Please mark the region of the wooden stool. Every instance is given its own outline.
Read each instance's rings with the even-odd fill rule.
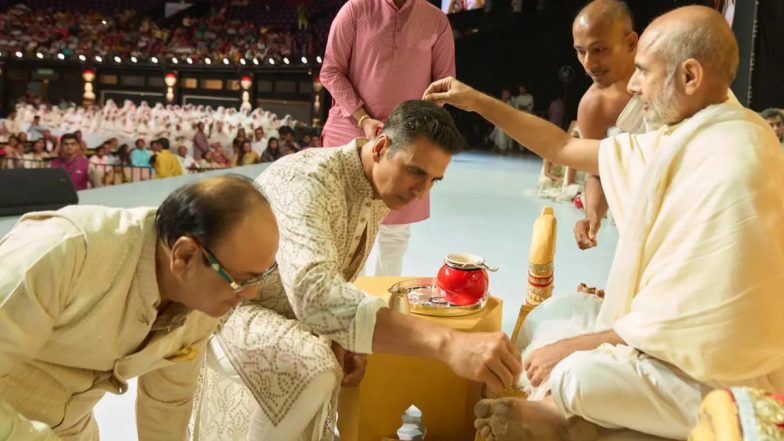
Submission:
[[[373,354],[368,357],[368,363],[364,379],[358,388],[347,388],[342,391],[339,407],[339,427],[342,441],[379,441],[385,437],[395,437],[395,433],[401,424],[401,415],[412,404],[423,411],[423,424],[427,429],[427,441],[470,441],[474,439],[473,408],[480,397],[481,385],[458,377],[444,364],[434,359],[383,354]],[[479,332],[500,331],[502,320],[502,301],[492,296],[483,310],[466,316],[448,318],[416,316],[440,325],[464,332]],[[394,284],[411,277],[366,277],[357,279],[356,285],[369,294],[389,299],[388,288]]]

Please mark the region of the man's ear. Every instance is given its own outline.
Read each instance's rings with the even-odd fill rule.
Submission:
[[[639,37],[637,33],[632,31],[626,36],[627,49],[631,52],[635,52],[637,48]]]
[[[687,95],[692,95],[697,92],[704,80],[704,74],[705,74],[703,65],[695,59],[688,59],[681,64],[682,74],[682,78],[684,90]]]
[[[374,144],[372,149],[374,162],[378,162],[385,154],[386,156],[391,141],[387,135],[383,134],[376,138],[373,142]]]
[[[186,236],[182,236],[175,241],[171,248],[170,259],[170,270],[176,275],[182,275],[195,264],[199,263],[202,258],[202,252],[200,247],[193,238]]]

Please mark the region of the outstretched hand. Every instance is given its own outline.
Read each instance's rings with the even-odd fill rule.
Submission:
[[[478,94],[476,90],[452,77],[446,77],[431,84],[424,93],[422,99],[428,101],[433,101],[439,104],[450,104],[463,110],[468,111],[474,111],[474,106],[475,100]]]
[[[520,354],[505,334],[499,332],[495,333],[470,333],[456,332],[453,339],[447,347],[445,361],[459,376],[486,384],[491,392],[499,392],[517,382],[522,371],[522,363]]]

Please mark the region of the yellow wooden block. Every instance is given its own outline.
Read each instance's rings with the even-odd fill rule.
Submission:
[[[474,440],[473,417],[473,407],[480,398],[481,384],[459,378],[444,364],[429,358],[409,357],[385,354],[373,354],[368,357],[368,364],[365,376],[357,391],[345,391],[341,395],[339,426],[342,441],[377,441],[386,437],[395,438],[396,431],[401,425],[401,416],[410,405],[416,405],[423,413],[423,426],[427,428],[427,441],[470,441]],[[502,315],[502,301],[492,296],[483,310],[466,316],[445,318],[418,316],[426,320],[466,332],[500,331]],[[387,289],[395,283],[409,278],[389,277],[358,278],[356,284],[367,293],[388,298]]]

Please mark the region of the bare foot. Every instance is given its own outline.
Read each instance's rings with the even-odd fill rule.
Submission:
[[[594,441],[598,435],[596,426],[580,418],[566,420],[552,402],[542,401],[528,401],[517,398],[502,398],[491,400],[481,400],[475,407],[475,427],[483,438],[487,441]]]

